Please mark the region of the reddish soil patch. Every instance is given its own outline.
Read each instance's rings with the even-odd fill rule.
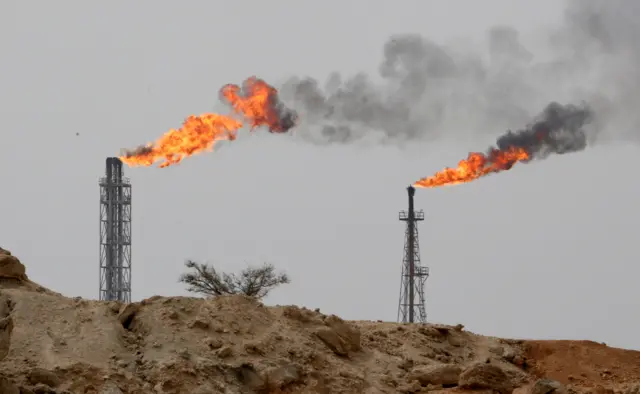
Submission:
[[[598,385],[609,387],[616,384],[638,382],[640,381],[640,351],[635,351],[609,347],[605,345],[591,341],[551,340],[545,341],[526,341],[525,346],[527,359],[532,361],[533,366],[532,372],[540,377],[545,377],[553,379],[565,384],[576,384],[585,387],[594,387]]]

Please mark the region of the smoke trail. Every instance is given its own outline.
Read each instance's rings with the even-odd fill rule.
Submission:
[[[587,136],[584,128],[593,118],[592,110],[586,103],[580,106],[569,104],[564,106],[554,102],[547,106],[531,125],[524,129],[515,132],[509,131],[498,138],[496,143],[498,150],[504,151],[509,149],[520,148],[527,152],[531,160],[545,158],[550,154],[562,154],[584,150],[587,146]]]
[[[640,14],[640,2],[632,0],[614,0],[605,2],[594,0],[570,0],[565,11],[565,23],[553,36],[553,44],[563,74],[574,73],[573,82],[577,85],[588,85],[581,89],[584,97],[592,104],[605,133],[599,137],[603,139],[631,139],[637,142],[640,126],[640,115],[637,109],[640,105],[640,69],[638,65],[640,61],[640,26],[635,17]]]
[[[540,31],[539,36],[548,38],[551,59],[537,60],[534,53],[522,44],[517,29],[497,25],[486,32],[484,49],[477,49],[477,53],[462,47],[444,46],[417,35],[399,35],[391,37],[383,46],[381,62],[377,78],[361,74],[346,79],[335,72],[324,85],[313,78],[292,78],[282,86],[282,97],[300,113],[299,133],[324,142],[348,143],[375,135],[386,141],[395,141],[436,138],[445,133],[466,130],[495,132],[526,123],[539,108],[553,101],[574,102],[587,101],[598,117],[595,131],[606,128],[605,138],[636,137],[640,119],[636,109],[640,104],[640,68],[636,66],[640,61],[640,26],[632,17],[640,14],[640,2],[633,0],[568,0],[563,23],[552,31]],[[586,136],[588,141],[594,141],[595,132]]]
[[[423,187],[432,188],[469,182],[487,175],[511,169],[517,163],[546,158],[551,154],[561,154],[580,151],[587,147],[587,136],[584,127],[593,120],[593,113],[587,104],[579,106],[569,104],[564,106],[554,102],[547,106],[534,122],[524,129],[515,132],[509,131],[497,139],[496,147],[491,147],[486,154],[475,152],[470,153],[467,159],[461,161],[456,168],[446,168],[429,177],[423,178],[414,183],[414,187]]]

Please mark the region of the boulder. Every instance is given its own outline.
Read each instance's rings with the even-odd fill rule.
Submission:
[[[544,378],[542,379],[538,379],[531,387],[528,394],[561,394],[566,393],[564,386],[560,383],[554,380]]]
[[[419,366],[412,370],[408,377],[409,382],[415,380],[419,381],[421,385],[425,386],[430,384],[435,385],[441,385],[445,386],[450,385],[458,385],[462,370],[460,366],[453,364],[439,364],[435,365]]]
[[[60,380],[56,374],[48,370],[41,368],[34,368],[29,372],[28,377],[29,382],[34,385],[41,384],[54,388],[60,385]]]
[[[36,385],[35,385],[32,390],[34,394],[57,394],[56,390],[50,387],[45,384],[40,383]]]
[[[494,364],[480,363],[472,365],[462,372],[460,376],[459,383],[460,387],[467,389],[486,389],[491,390],[505,394],[509,394],[515,388],[509,377],[501,368]]]
[[[321,328],[315,331],[315,335],[331,350],[338,356],[348,356],[348,350],[345,343],[335,331],[328,328]]]
[[[281,389],[289,385],[302,382],[302,369],[299,365],[293,364],[286,364],[284,365],[272,370],[268,374],[268,380],[270,384],[275,386]]]
[[[344,342],[349,352],[350,351],[356,352],[361,350],[361,334],[359,330],[335,315],[331,315],[325,319],[325,324],[338,334],[338,335]]]
[[[217,356],[224,359],[232,356],[234,352],[233,353],[233,348],[230,346],[223,346],[217,350]]]
[[[14,256],[7,250],[0,248],[0,278],[4,278],[22,280],[27,280],[26,269],[24,265],[20,261],[17,257]]]
[[[6,377],[2,375],[0,375],[0,393],[7,394],[19,394],[22,392],[21,391],[18,386],[17,386],[10,380]]]
[[[326,327],[319,328],[314,334],[326,344],[336,355],[346,357],[352,352],[357,352],[362,349],[361,342],[361,334],[359,329],[353,326],[336,316],[332,315],[324,320]]]
[[[122,390],[113,382],[111,381],[107,381],[102,387],[100,390],[99,394],[123,394]]]

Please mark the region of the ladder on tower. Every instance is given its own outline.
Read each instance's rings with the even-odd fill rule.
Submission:
[[[414,275],[417,280],[418,278],[418,299],[422,301],[418,303],[418,307],[420,319],[421,322],[427,322],[427,316],[425,306],[425,301],[426,301],[424,292],[425,282],[429,275],[429,267],[417,266],[414,269],[415,274]]]

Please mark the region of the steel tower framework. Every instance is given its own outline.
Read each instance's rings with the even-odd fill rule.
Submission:
[[[429,274],[429,268],[421,266],[417,222],[424,220],[424,212],[421,210],[416,212],[414,209],[414,199],[415,189],[412,185],[407,188],[409,200],[408,210],[399,212],[399,220],[406,222],[404,253],[402,268],[400,292],[398,314],[397,318],[399,322],[419,322],[426,323],[427,317],[425,309],[425,303],[424,286]]]
[[[131,302],[131,185],[129,179],[123,176],[122,161],[116,157],[108,157],[106,161],[106,168],[105,177],[101,178],[99,183],[100,189],[100,278],[99,299],[109,301],[119,301],[127,303]]]

